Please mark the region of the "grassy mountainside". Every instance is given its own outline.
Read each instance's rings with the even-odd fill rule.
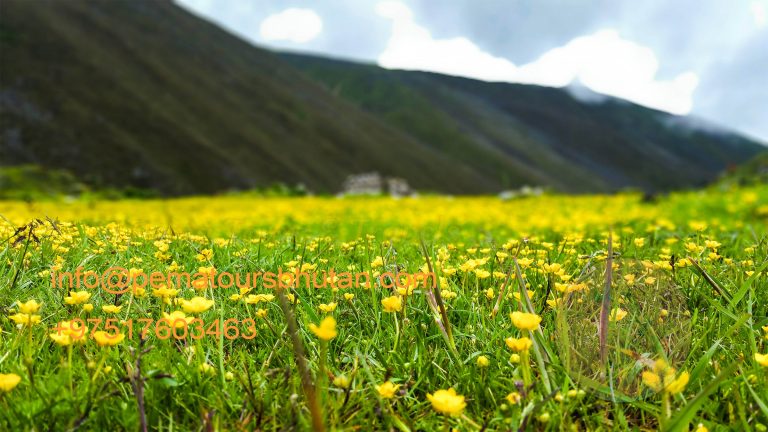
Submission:
[[[373,169],[408,178],[416,187],[461,192],[478,192],[493,188],[495,183],[483,173],[473,170],[335,97],[265,50],[258,49],[166,1],[73,2],[3,0],[0,22],[0,163],[4,165],[32,164],[67,169],[89,184],[155,188],[166,193],[202,193],[237,187],[261,186],[279,181],[291,184],[302,182],[315,189],[334,191],[346,175]]]
[[[580,103],[561,90],[480,82],[431,74],[387,71],[376,67],[307,57],[279,56],[253,46],[165,0],[108,2],[3,0],[0,10],[0,166],[32,165],[67,170],[89,186],[154,189],[166,194],[206,193],[235,188],[262,187],[275,182],[302,183],[317,191],[335,191],[347,175],[371,170],[406,178],[416,188],[455,193],[492,192],[525,184],[547,185],[565,191],[604,191],[629,186],[658,189],[695,185],[712,178],[729,163],[738,163],[757,152],[758,146],[730,134],[714,136],[662,124],[663,114],[618,101],[597,105]]]
[[[523,176],[533,181],[572,191],[609,190],[629,186],[658,190],[700,185],[712,180],[727,166],[740,163],[766,148],[732,133],[696,127],[693,121],[636,105],[619,99],[604,97],[588,102],[567,90],[503,83],[491,83],[430,73],[388,70],[375,66],[297,54],[282,54],[282,58],[326,85],[331,91],[422,140],[433,144],[452,155],[474,154],[466,164],[481,164],[491,170],[513,167]]]

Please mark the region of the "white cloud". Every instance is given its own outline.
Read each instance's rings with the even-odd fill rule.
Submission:
[[[376,11],[379,15],[393,20],[393,30],[386,49],[378,58],[379,65],[386,68],[421,70],[471,77],[492,81],[505,81],[517,71],[515,65],[506,59],[495,57],[483,51],[466,38],[440,39],[433,39],[429,31],[414,22],[409,8],[399,1],[384,1],[377,4]]]
[[[691,110],[693,93],[698,84],[698,76],[692,72],[681,73],[671,80],[656,80],[656,74],[659,67],[657,58],[651,49],[621,38],[614,30],[603,30],[590,35],[575,38],[563,46],[549,50],[535,61],[521,66],[513,79],[518,82],[554,86],[565,86],[577,79],[585,86],[597,92],[622,98],[647,106],[679,114],[685,114]]]
[[[759,1],[753,1],[750,7],[753,18],[755,23],[757,27],[761,27],[765,26],[768,22],[768,14],[766,11],[766,4]]]
[[[279,13],[271,15],[262,21],[260,28],[260,37],[267,41],[287,41],[295,43],[306,43],[317,37],[322,32],[323,26],[323,22],[319,15],[311,9],[289,8]]]
[[[431,71],[492,81],[502,81],[562,87],[577,81],[596,92],[623,98],[647,106],[678,114],[686,114],[691,110],[693,93],[698,84],[698,76],[692,72],[681,73],[672,80],[657,80],[656,75],[659,65],[655,54],[651,49],[622,38],[614,30],[603,30],[590,35],[575,38],[562,46],[549,50],[533,62],[518,66],[509,61],[486,52],[466,38],[434,39],[428,30],[414,22],[410,9],[399,1],[386,1],[378,4],[376,10],[378,14],[393,21],[393,30],[387,46],[378,59],[380,66],[391,68]]]

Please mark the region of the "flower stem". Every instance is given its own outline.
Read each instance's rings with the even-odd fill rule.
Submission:
[[[395,322],[396,332],[395,338],[393,346],[393,351],[396,351],[399,342],[400,336],[399,322],[398,320],[397,313],[393,314],[393,318]]]
[[[529,361],[529,354],[528,350],[526,350],[521,352],[520,358],[520,362],[523,379],[524,384],[526,389],[530,386],[532,382],[531,377],[531,373]]]

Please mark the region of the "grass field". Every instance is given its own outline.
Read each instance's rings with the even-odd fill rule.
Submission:
[[[593,196],[548,196],[508,201],[491,198],[264,198],[240,196],[149,201],[0,202],[0,422],[1,430],[310,430],[617,430],[766,430],[768,423],[768,186],[675,194],[644,204],[639,195]],[[348,286],[339,280],[327,281],[326,288],[277,290],[263,286],[222,288],[204,282],[188,287],[140,287],[139,278],[114,281],[129,283],[123,295],[104,288],[53,287],[50,276],[81,268],[101,274],[113,265],[144,272],[239,273],[285,270],[363,272],[372,277],[366,286]],[[424,279],[391,287],[393,280],[380,275],[431,271],[437,276],[434,290]]]

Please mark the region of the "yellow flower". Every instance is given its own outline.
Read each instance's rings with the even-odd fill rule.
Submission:
[[[337,307],[337,303],[335,302],[331,302],[333,303],[324,304],[320,304],[318,307],[322,312],[327,313],[332,313]]]
[[[483,279],[487,278],[492,274],[488,271],[483,269],[475,269],[474,272],[477,278],[479,279]]]
[[[167,287],[155,288],[153,290],[153,295],[163,298],[168,298],[175,297],[178,293],[178,289],[171,288],[170,286],[165,286]]]
[[[708,428],[701,423],[699,423],[696,428],[694,432],[709,432]]]
[[[271,294],[257,294],[255,295],[251,294],[246,297],[245,303],[250,304],[258,304],[262,302],[269,302],[274,300],[275,296]]]
[[[204,249],[200,251],[200,253],[196,255],[196,259],[200,262],[206,261],[210,261],[213,257],[213,251],[210,249]]]
[[[21,377],[19,375],[11,373],[12,374],[0,374],[0,390],[4,392],[9,392],[15,388],[19,383],[21,381]]]
[[[189,300],[182,300],[181,303],[182,308],[185,313],[192,313],[192,314],[205,312],[209,309],[214,305],[214,301],[202,297],[196,296]]]
[[[334,386],[345,389],[349,388],[350,382],[349,378],[344,375],[339,375],[334,378],[333,383]]]
[[[505,339],[505,342],[508,348],[516,352],[521,352],[528,351],[531,347],[533,343],[532,340],[527,337],[515,338],[510,337]]]
[[[550,299],[546,301],[547,305],[551,307],[553,309],[555,309],[563,305],[563,298],[553,298],[555,299]]]
[[[41,322],[41,318],[39,315],[20,313],[12,315],[8,317],[15,322],[19,326],[32,326]]]
[[[478,366],[484,368],[489,366],[490,365],[490,361],[486,356],[480,355],[482,356],[477,357],[477,361],[476,361]]]
[[[512,292],[512,295],[516,300],[521,301],[521,296],[519,292],[515,291],[516,292]],[[526,290],[528,297],[532,299],[534,297],[535,293],[534,291],[530,290]]]
[[[170,313],[171,314],[163,312],[164,319],[168,320],[170,326],[177,328],[182,328],[190,323],[193,319],[186,316],[185,312],[179,311],[174,311]]]
[[[262,318],[266,318],[268,311],[264,309],[258,309],[255,314],[257,317]]]
[[[73,291],[64,299],[66,304],[71,305],[81,304],[87,302],[91,295],[88,291]]]
[[[18,308],[20,313],[31,315],[37,313],[42,306],[33,299],[32,299],[24,303],[18,302]]]
[[[510,314],[510,317],[515,327],[521,330],[535,330],[538,328],[541,321],[541,317],[535,314],[528,313],[516,311]]]
[[[456,416],[461,414],[466,405],[464,396],[458,395],[454,389],[452,388],[446,390],[438,390],[432,394],[427,394],[427,398],[431,403],[434,410],[445,415]]]
[[[653,372],[647,371],[642,372],[642,380],[643,384],[658,392],[662,389],[661,379],[659,375]]]
[[[371,268],[375,268],[382,267],[384,264],[383,258],[381,256],[377,256],[371,263]]]
[[[385,383],[376,386],[377,391],[382,398],[389,399],[394,397],[396,392],[400,386],[399,384],[394,384],[390,381],[386,381]]]
[[[756,362],[762,366],[768,367],[768,354],[765,354],[755,353],[754,356]]]
[[[627,311],[622,309],[623,308],[613,308],[609,316],[609,320],[617,322],[623,320],[621,319],[625,318],[628,313]]]
[[[668,393],[672,394],[676,394],[682,392],[685,388],[689,380],[689,372],[682,372],[677,378],[667,383],[666,384],[665,389]]]
[[[380,300],[385,312],[397,312],[402,310],[402,298],[399,296],[391,296]]]
[[[82,306],[83,311],[88,312],[86,313],[93,311],[94,307],[93,304],[89,303],[87,303]]]
[[[519,403],[522,399],[520,393],[516,392],[511,392],[506,396],[506,400],[511,404],[515,405]]]
[[[332,339],[336,337],[338,333],[336,329],[336,320],[331,316],[326,316],[321,322],[319,326],[313,324],[309,324],[309,329],[320,339],[327,341]]]
[[[83,343],[86,341],[87,327],[81,326],[78,322],[72,321],[62,321],[53,329],[57,332],[49,334],[49,337],[56,343],[61,346],[67,346],[76,343]]]
[[[643,384],[658,392],[663,392],[673,394],[682,392],[686,386],[689,380],[689,376],[688,372],[684,372],[676,377],[676,370],[667,364],[663,359],[659,359],[654,364],[652,371],[647,371],[643,372],[642,377]]]
[[[101,307],[103,311],[109,313],[118,313],[122,310],[122,306],[110,305],[105,305]]]
[[[64,334],[52,333],[48,335],[55,343],[61,346],[66,346],[71,345],[73,340],[72,339],[68,334]]]
[[[93,338],[99,346],[114,346],[118,344],[124,340],[125,335],[121,333],[115,334],[110,334],[105,331],[97,331],[93,334]]]
[[[349,301],[352,301],[354,299],[355,295],[351,293],[345,293],[344,296],[345,299]]]
[[[207,363],[201,363],[197,370],[203,374],[211,375],[215,375],[217,373],[216,372],[215,368],[211,365]]]

